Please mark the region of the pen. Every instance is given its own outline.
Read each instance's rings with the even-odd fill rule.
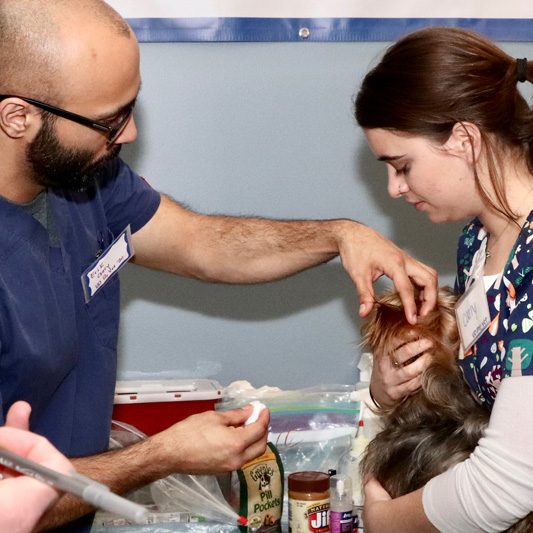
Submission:
[[[66,475],[18,455],[8,450],[0,448],[0,464],[7,468],[37,480],[65,492],[73,494],[94,506],[120,515],[134,522],[140,522],[147,516],[147,509],[142,506],[115,494],[105,485],[76,472]]]

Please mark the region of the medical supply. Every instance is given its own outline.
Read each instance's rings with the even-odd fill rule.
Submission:
[[[222,387],[217,381],[208,379],[152,379],[154,380],[120,381],[116,383],[114,400],[113,419],[133,426],[150,436],[162,431],[191,415],[209,410],[213,410],[222,397]]]
[[[111,492],[107,486],[95,481],[76,472],[65,475],[0,447],[0,464],[9,469],[37,480],[65,492],[73,494],[96,507],[119,514],[134,522],[140,522],[147,516],[147,509],[140,505],[126,499]]]
[[[327,473],[312,471],[303,471],[289,474],[288,481],[289,511],[289,533],[324,533],[329,532],[330,484],[330,477]]]
[[[254,401],[249,402],[253,409],[252,413],[249,417],[245,422],[244,425],[246,426],[251,424],[257,421],[260,414],[265,408],[266,410],[266,405],[261,402],[257,400],[252,400]]]
[[[352,533],[353,529],[353,521],[352,510],[353,506],[352,499],[352,482],[350,477],[346,475],[338,474],[330,477],[330,529],[331,533]]]
[[[352,500],[353,506],[354,528],[359,532],[363,531],[362,513],[363,507],[363,487],[360,472],[360,461],[369,441],[365,434],[364,421],[362,418],[358,424],[358,430],[356,435],[352,442],[351,448],[346,454],[341,457],[338,470],[340,474],[346,475],[350,477],[352,482]]]

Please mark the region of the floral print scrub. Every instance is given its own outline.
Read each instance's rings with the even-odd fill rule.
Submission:
[[[487,408],[491,409],[501,380],[506,376],[533,375],[533,210],[523,226],[503,271],[503,276],[499,276],[486,293],[490,312],[490,325],[474,345],[459,359],[459,364],[472,391]],[[464,294],[469,278],[483,275],[475,272],[475,267],[485,250],[487,234],[478,218],[465,227],[459,241],[458,250],[458,273],[454,290],[459,294]]]

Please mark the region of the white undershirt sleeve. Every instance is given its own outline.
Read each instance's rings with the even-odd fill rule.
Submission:
[[[533,510],[533,376],[504,378],[499,388],[486,433],[468,459],[429,481],[423,489],[423,506],[425,514],[434,526],[443,533],[460,533],[497,532],[505,530]]]

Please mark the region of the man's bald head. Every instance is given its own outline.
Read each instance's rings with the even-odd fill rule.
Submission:
[[[106,3],[100,0],[0,0],[0,93],[28,96],[47,101],[60,101],[65,88],[65,81],[63,60],[65,56],[65,33],[76,35],[76,28],[95,26],[101,30],[123,38],[132,38],[131,30],[122,17]],[[78,65],[82,70],[85,65]]]

